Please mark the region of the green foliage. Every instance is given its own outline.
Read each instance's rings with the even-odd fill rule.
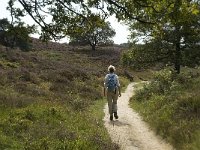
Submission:
[[[161,59],[159,55],[156,55],[157,52],[158,54],[161,50],[157,48],[156,48],[152,50],[151,46],[150,46],[151,44],[140,45],[136,45],[132,44],[131,48],[129,48],[129,50],[124,52],[121,59],[124,66],[129,66],[135,69],[139,69],[146,68],[153,66]]]
[[[200,102],[199,100],[200,96],[198,90],[200,81],[199,76],[192,76],[188,73],[183,73],[178,75],[174,73],[168,69],[157,72],[154,76],[154,80],[148,83],[141,89],[137,90],[135,95],[131,101],[131,106],[135,109],[141,113],[144,118],[154,129],[158,133],[168,140],[168,141],[174,145],[176,149],[198,149],[199,145],[198,144],[197,134],[200,130],[199,114],[200,110]]]
[[[105,20],[100,17],[102,16],[92,14],[86,18],[88,20],[81,24],[76,27],[78,29],[71,31],[73,32],[68,34],[70,34],[70,43],[74,45],[87,45],[89,44],[92,48],[92,50],[95,50],[96,45],[101,44],[99,43],[104,44],[108,43],[112,40],[109,39],[111,38],[116,34],[114,30],[111,26],[109,22],[105,22]]]
[[[13,18],[19,20],[27,14],[28,14],[32,17],[36,24],[40,26],[41,28],[41,37],[39,37],[43,40],[48,41],[52,39],[56,40],[67,36],[71,36],[75,33],[81,35],[81,34],[90,35],[90,38],[92,33],[95,33],[98,38],[100,37],[102,42],[104,37],[98,35],[100,34],[94,32],[98,32],[103,28],[104,30],[108,27],[108,23],[105,27],[105,24],[103,25],[104,27],[102,27],[102,19],[97,18],[100,16],[92,14],[93,10],[89,9],[88,2],[84,1],[71,0],[62,2],[62,1],[53,0],[51,1],[47,0],[43,1],[39,1],[31,2],[26,0],[22,1],[19,1],[22,7],[17,7],[20,5],[17,5],[15,0],[10,0],[9,3],[9,9]],[[113,28],[111,33],[110,31],[110,27],[106,32],[102,33],[108,35],[106,36],[111,36],[110,33],[114,34],[113,30]],[[46,15],[48,15],[52,18],[50,22],[46,21]],[[95,39],[90,39],[90,41],[93,45],[95,43]],[[105,12],[104,19],[107,18],[107,14]],[[45,13],[44,14],[43,9],[45,9]],[[88,42],[88,38],[87,36],[87,40]]]
[[[199,60],[200,54],[198,50],[199,48],[200,35],[199,24],[200,16],[199,5],[198,1],[190,1],[184,0],[168,1],[164,0],[160,1],[151,1],[146,2],[140,2],[138,1],[127,6],[124,4],[125,10],[132,9],[127,12],[130,12],[132,10],[133,14],[140,16],[140,18],[144,18],[151,23],[141,23],[141,21],[134,21],[128,17],[124,19],[128,21],[128,25],[129,23],[131,33],[130,40],[133,44],[128,53],[124,55],[123,60],[124,64],[132,66],[143,67],[151,65],[155,65],[155,63],[160,62],[166,65],[173,65],[175,70],[180,74],[180,66],[191,66],[199,65]],[[141,7],[142,7],[141,10],[134,12]],[[139,45],[139,43],[143,42],[143,45]],[[135,6],[138,4],[138,7]]]
[[[175,80],[175,74],[169,69],[165,69],[161,71],[159,71],[154,73],[153,77],[153,81],[150,81],[145,84],[144,85],[142,89],[137,91],[137,94],[134,96],[140,101],[147,100],[156,94],[162,95],[167,93],[175,86],[177,82]]]
[[[7,19],[1,19],[0,22],[0,43],[5,46],[10,47],[18,47],[23,50],[25,51],[30,50],[30,47],[29,34],[33,32],[34,30],[34,26],[28,26],[26,27],[23,22],[15,23],[14,25],[10,23]]]

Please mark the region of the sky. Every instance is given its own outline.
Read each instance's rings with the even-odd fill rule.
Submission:
[[[111,25],[115,30],[116,34],[114,38],[113,37],[114,43],[118,44],[125,43],[128,41],[127,38],[129,34],[128,27],[126,25],[119,23],[115,17],[114,16],[110,16],[108,20],[111,24]],[[9,5],[7,4],[9,0],[0,0],[0,19],[4,18],[8,18],[10,22],[10,15],[8,10],[6,10],[6,7]],[[32,22],[32,19],[27,17],[24,21],[27,23],[28,22]],[[64,42],[69,42],[65,39],[61,40],[62,44]],[[38,37],[38,35],[31,35],[34,37]]]

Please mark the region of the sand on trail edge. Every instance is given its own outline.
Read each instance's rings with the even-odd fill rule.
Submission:
[[[127,88],[126,90],[118,100],[118,112],[119,118],[118,120],[110,121],[109,118],[108,108],[108,104],[105,105],[104,110],[105,116],[103,120],[104,120],[104,124],[113,142],[119,145],[121,150],[174,150],[174,149],[171,145],[167,143],[152,131],[148,126],[142,119],[140,115],[131,108],[129,106],[129,100],[132,96],[134,92],[134,85],[137,83],[130,83]]]

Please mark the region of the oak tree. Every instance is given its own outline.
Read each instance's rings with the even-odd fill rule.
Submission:
[[[76,26],[76,30],[72,30],[72,32],[70,35],[70,41],[72,42],[88,44],[92,47],[92,50],[95,50],[96,46],[101,43],[101,44],[105,44],[110,42],[112,37],[116,34],[114,30],[111,26],[109,22],[105,22],[104,18],[101,17],[101,16],[93,14],[92,14],[86,18],[88,20],[78,26]]]

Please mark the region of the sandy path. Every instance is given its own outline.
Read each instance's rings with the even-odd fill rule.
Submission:
[[[117,120],[111,121],[109,120],[108,107],[106,103],[104,110],[105,114],[104,120],[105,124],[105,125],[114,143],[116,143],[120,146],[122,150],[172,150],[173,148],[163,140],[160,137],[156,136],[152,130],[150,130],[148,126],[136,112],[129,107],[129,100],[132,95],[133,95],[134,83],[130,83],[132,84],[129,84],[126,90],[118,100],[118,109],[119,119]]]

